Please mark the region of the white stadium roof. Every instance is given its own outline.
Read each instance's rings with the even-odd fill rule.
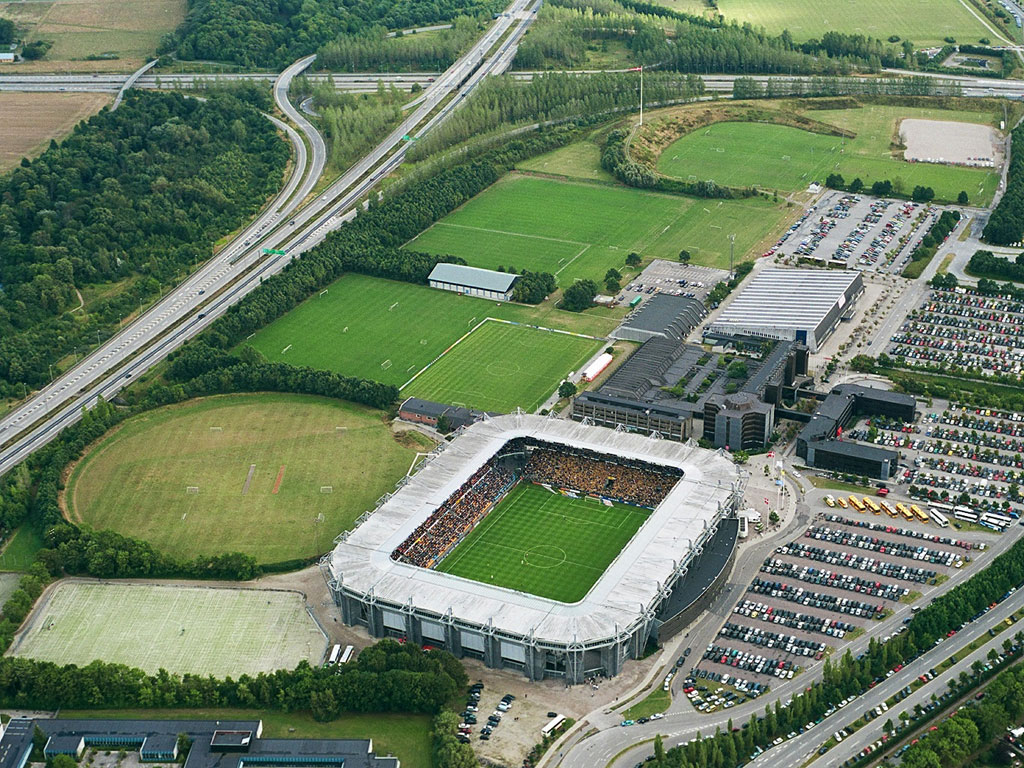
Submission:
[[[471,425],[424,466],[358,527],[338,544],[326,563],[338,587],[398,606],[411,606],[422,614],[450,615],[466,623],[518,636],[554,642],[589,641],[611,637],[628,629],[662,596],[683,560],[689,557],[696,541],[707,535],[740,478],[734,464],[722,454],[690,445],[540,416],[520,414],[499,416]],[[394,561],[389,555],[407,536],[510,439],[526,437],[682,469],[683,476],[580,603],[568,604]]]
[[[720,331],[730,326],[745,328],[758,326],[794,330],[815,329],[838,303],[841,310],[845,304],[845,292],[860,277],[860,272],[853,270],[839,270],[764,268],[735,295],[712,324],[713,328]]]

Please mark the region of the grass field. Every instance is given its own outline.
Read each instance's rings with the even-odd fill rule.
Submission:
[[[437,567],[439,571],[568,603],[580,601],[649,516],[650,511],[624,505],[606,506],[599,502],[561,496],[534,484],[524,483],[515,488]]]
[[[624,187],[570,182],[511,174],[431,227],[408,244],[406,248],[463,257],[470,265],[487,268],[512,265],[518,268],[555,273],[563,287],[582,277],[600,282],[609,267],[622,268],[626,255],[634,250],[646,258],[676,259],[681,249],[689,250],[696,264],[728,269],[730,234],[736,233],[736,257],[742,260],[750,249],[780,224],[786,210],[761,198],[742,201],[703,201],[685,197],[646,192]]]
[[[890,144],[901,119],[917,118],[991,124],[993,117],[989,113],[890,106],[868,105],[857,109],[839,110],[816,110],[808,113],[812,118],[854,131],[856,136],[841,143],[837,137],[821,135],[786,126],[741,122],[717,123],[681,137],[662,152],[657,166],[662,173],[685,179],[692,175],[732,185],[755,185],[789,191],[805,188],[811,180],[823,182],[829,173],[839,172],[848,182],[859,176],[867,185],[874,181],[901,179],[907,192],[917,185],[933,187],[938,198],[954,201],[961,190],[967,191],[973,204],[987,204],[991,199],[999,179],[998,173],[984,170],[923,163],[908,163],[893,157]]]
[[[16,530],[9,541],[5,543],[0,554],[0,571],[26,571],[34,560],[37,552],[44,546],[44,541],[38,532],[28,526],[22,526]]]
[[[264,394],[208,398],[135,416],[100,442],[72,472],[66,497],[71,518],[99,529],[109,529],[149,541],[159,549],[185,558],[241,550],[266,563],[316,556],[330,548],[333,538],[350,525],[406,473],[416,453],[432,446],[399,443],[378,411],[335,400],[288,394]],[[333,487],[332,493],[321,493],[323,485]]]
[[[383,713],[363,714],[346,714],[338,719],[327,722],[318,722],[307,712],[286,712],[227,708],[219,709],[179,709],[60,710],[60,718],[145,719],[180,720],[193,719],[248,720],[263,720],[263,738],[355,739],[372,738],[377,756],[395,755],[399,757],[403,768],[431,768],[430,716],[424,715]]]
[[[601,147],[591,141],[579,141],[544,154],[526,159],[515,167],[520,170],[559,175],[588,180],[614,182],[614,177],[600,166]]]
[[[623,719],[637,719],[643,717],[648,717],[653,714],[666,711],[671,703],[671,694],[659,687],[654,690],[647,696],[643,699],[630,707],[622,713]]]
[[[35,93],[1,92],[0,97],[0,114],[4,114],[4,129],[0,134],[0,172],[13,168],[25,157],[33,158],[44,150],[52,139],[60,141],[78,122],[91,116],[111,102],[110,94],[92,93]]]
[[[1007,41],[996,36],[991,24],[982,21],[980,11],[975,15],[959,0],[719,0],[718,9],[726,18],[750,23],[755,27],[763,27],[770,33],[779,33],[787,28],[797,42],[819,37],[829,31],[861,34],[885,40],[893,34],[912,41],[916,46],[941,45],[944,37],[951,36],[961,43],[975,43],[982,37],[990,37],[993,43]]]
[[[302,659],[318,665],[328,642],[306,610],[302,597],[290,592],[140,585],[77,583],[60,583],[34,610],[27,629],[13,645],[12,655],[83,666],[97,659],[140,668],[151,674],[162,668],[173,673],[209,674],[219,677],[294,667]]]
[[[571,371],[579,369],[592,355],[606,345],[602,341],[535,329],[524,326],[491,321],[478,328],[424,372],[404,390],[403,394],[490,411],[511,412],[518,406],[529,412],[535,411]]]
[[[491,317],[605,337],[617,324],[616,318],[591,312],[579,314],[556,310],[551,301],[535,308],[471,298],[418,285],[350,274],[333,283],[324,296],[315,296],[261,330],[246,342],[260,351],[270,360],[325,369],[401,386],[484,318]],[[491,359],[503,359],[504,351],[491,349]]]
[[[2,606],[18,588],[18,585],[22,575],[18,573],[0,573],[0,606]]]
[[[52,41],[53,45],[43,60],[17,64],[18,72],[71,71],[133,71],[154,53],[162,36],[174,30],[184,19],[186,0],[17,0],[13,2],[0,2],[0,16],[10,18],[27,31],[25,36],[27,41],[42,39]],[[113,53],[119,58],[111,60],[87,61],[87,57]]]

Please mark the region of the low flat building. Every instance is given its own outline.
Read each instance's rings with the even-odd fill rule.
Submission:
[[[656,294],[647,300],[616,329],[611,334],[612,338],[638,342],[645,342],[653,338],[664,338],[682,341],[708,314],[704,304],[695,298],[663,294]]]
[[[409,397],[399,407],[398,415],[400,419],[414,423],[422,424],[436,428],[439,421],[443,416],[447,418],[449,429],[456,430],[480,420],[486,416],[486,412],[429,401],[413,397]]]
[[[844,440],[831,439],[808,444],[806,458],[807,464],[815,468],[863,476],[884,481],[892,477],[896,472],[899,456],[897,452],[871,445],[862,444]]]
[[[620,427],[627,431],[648,434],[656,433],[664,438],[680,441],[686,440],[689,434],[690,411],[673,405],[654,403],[646,403],[597,392],[580,393],[573,401],[572,418],[578,421],[588,420],[594,424],[612,428]]]
[[[438,263],[427,278],[430,287],[475,297],[500,301],[511,301],[513,285],[519,276],[514,274],[448,263]]]
[[[806,345],[812,353],[816,352],[844,317],[851,316],[857,299],[864,293],[862,273],[852,270],[797,269],[768,267],[761,270],[730,299],[716,320],[709,324],[704,336],[711,338],[732,337],[793,341]]]

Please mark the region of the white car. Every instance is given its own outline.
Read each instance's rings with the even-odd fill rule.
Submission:
[[[658,720],[664,718],[664,714],[662,713],[656,713],[650,716],[651,721],[652,720]]]

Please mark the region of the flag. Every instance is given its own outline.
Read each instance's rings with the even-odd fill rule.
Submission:
[[[764,498],[764,502],[766,505],[767,507],[770,503],[768,497]]]
[[[775,456],[775,452],[774,451],[769,451],[767,454],[768,459],[769,458],[773,458]]]

